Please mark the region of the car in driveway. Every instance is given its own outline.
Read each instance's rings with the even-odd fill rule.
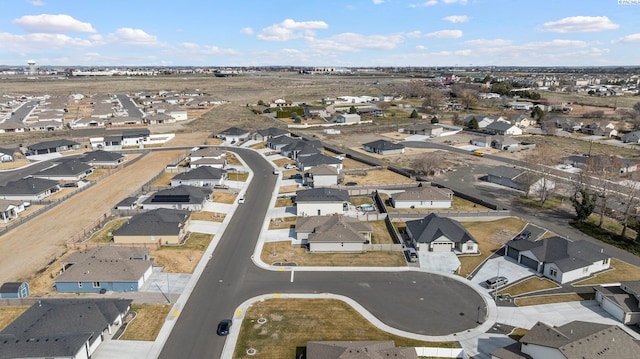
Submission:
[[[506,277],[502,276],[498,276],[487,279],[485,282],[487,288],[491,289],[495,289],[505,285],[508,284],[508,280]]]
[[[225,320],[220,321],[217,327],[217,334],[220,336],[225,336],[229,334],[230,328],[232,325],[232,321],[228,319],[223,319]]]
[[[524,230],[515,237],[514,240],[526,240],[530,238],[531,236],[531,232],[528,230]]]

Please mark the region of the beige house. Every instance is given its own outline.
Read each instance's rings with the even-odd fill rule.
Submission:
[[[318,216],[298,217],[296,221],[296,241],[291,244],[304,246],[308,245],[310,252],[362,252],[364,249],[364,244],[370,242],[371,238],[372,229],[370,225],[359,221],[358,219],[341,215],[329,215],[327,216]]]
[[[394,208],[431,208],[444,209],[452,207],[453,193],[450,189],[445,188],[431,187],[426,186],[417,189],[394,194],[390,197],[390,202]]]

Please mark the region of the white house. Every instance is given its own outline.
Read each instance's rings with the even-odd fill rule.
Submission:
[[[619,285],[607,286],[595,286],[596,295],[595,299],[604,310],[623,324],[628,325],[636,325],[640,323],[640,281],[622,281]]]
[[[502,121],[495,121],[485,127],[487,130],[494,134],[501,135],[512,135],[510,136],[518,135],[522,135],[523,133],[522,129],[519,127],[510,123]]]
[[[512,240],[507,243],[505,255],[514,259],[519,263],[536,271],[549,279],[562,284],[580,279],[585,278],[609,268],[610,264],[610,256],[594,249],[591,245],[583,241],[571,242],[564,238],[555,236],[546,239],[537,241],[523,240]]]
[[[390,200],[391,204],[395,208],[452,208],[453,193],[450,189],[426,186],[418,188],[414,190],[408,190],[403,192],[392,194]]]
[[[306,171],[303,176],[303,184],[313,188],[335,186],[338,182],[338,170],[336,167],[329,165],[321,165],[310,168]]]
[[[441,217],[434,212],[422,219],[409,221],[406,222],[406,232],[410,240],[418,250],[425,250],[431,252],[453,252],[458,254],[479,253],[478,243],[473,237],[459,222],[449,218]]]
[[[297,216],[305,216],[335,214],[344,214],[349,208],[350,199],[348,191],[344,190],[323,187],[297,191],[295,200]]]
[[[361,119],[360,115],[356,114],[341,114],[336,117],[335,123],[358,123],[362,120]]]
[[[512,101],[507,103],[508,106],[515,110],[532,110],[534,105],[533,103],[525,101]]]

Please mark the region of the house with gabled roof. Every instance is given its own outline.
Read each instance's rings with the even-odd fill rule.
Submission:
[[[19,200],[14,200],[0,199],[0,222],[6,223],[14,219],[18,218],[19,213],[23,212],[25,209],[23,201]]]
[[[15,181],[7,182],[4,186],[0,186],[0,198],[10,200],[35,201],[42,200],[60,190],[59,182],[57,181],[31,177],[27,177]]]
[[[339,172],[342,168],[342,160],[338,158],[330,156],[320,153],[316,153],[306,156],[299,156],[297,159],[297,167],[302,171],[306,171],[314,167],[321,166],[330,166],[336,168]]]
[[[107,122],[104,118],[94,117],[84,117],[76,119],[69,123],[69,127],[73,129],[86,128],[106,127]]]
[[[394,341],[326,341],[322,342],[307,342],[306,355],[306,359],[334,359],[338,358],[371,359],[387,358],[406,359],[419,359],[416,350],[412,347],[396,347]]]
[[[338,184],[338,177],[339,173],[338,169],[334,166],[323,164],[306,169],[303,175],[303,185],[309,186],[311,188],[327,187],[334,186]]]
[[[101,150],[95,150],[97,151],[87,152],[78,160],[88,164],[94,167],[103,168],[110,168],[117,167],[125,161],[126,157],[120,153]]]
[[[150,141],[150,129],[136,129],[134,130],[126,130],[122,132],[121,139],[121,143],[122,147],[141,147],[146,143]]]
[[[344,215],[336,215],[315,216],[299,217],[296,220],[296,244],[304,246],[308,246],[310,252],[362,252],[364,249],[364,244],[371,241],[372,228],[368,223],[362,222],[355,218],[343,216]]]
[[[102,291],[127,292],[135,292],[145,283],[152,273],[152,264],[148,248],[111,246],[101,246],[88,250],[75,252],[62,260],[62,272],[55,280],[55,286],[58,293],[98,293]]]
[[[297,216],[302,216],[336,214],[344,214],[349,208],[350,199],[348,191],[339,189],[323,187],[297,191],[295,200]]]
[[[292,142],[281,148],[281,154],[291,159],[295,160],[299,157],[320,153],[324,147],[320,141],[316,140],[310,140],[310,141],[299,139]]]
[[[151,125],[158,125],[174,123],[177,122],[175,118],[167,114],[163,113],[157,113],[159,114],[154,114],[146,117],[144,118],[144,122]]]
[[[7,148],[0,148],[0,161],[1,163],[8,162],[13,162],[15,159],[16,150]]]
[[[129,312],[132,300],[128,299],[40,299],[0,332],[0,358],[91,358],[102,343],[109,338],[109,334],[114,334],[123,322],[125,315]]]
[[[510,123],[516,126],[521,128],[525,128],[533,125],[537,122],[536,121],[530,118],[530,117],[523,113],[519,114],[517,114],[509,117],[508,120]]]
[[[189,224],[190,212],[186,210],[182,210],[163,208],[159,208],[137,214],[132,217],[118,229],[113,232],[113,242],[117,244],[140,243],[145,243],[154,245],[179,244],[183,242],[187,233],[187,228]]]
[[[421,208],[444,209],[452,207],[453,193],[450,189],[430,186],[424,186],[402,192],[392,194],[390,200],[391,205],[395,208]]]
[[[363,144],[363,149],[368,152],[370,152],[381,155],[401,154],[404,153],[405,146],[401,144],[397,144],[386,140],[377,140]]]
[[[273,137],[266,140],[266,146],[271,149],[274,150],[282,150],[282,148],[288,145],[297,141],[299,141],[289,136],[276,136],[278,137]]]
[[[220,138],[228,142],[235,143],[243,141],[250,137],[250,131],[242,129],[235,127],[231,127],[217,133],[215,137]]]
[[[211,193],[211,188],[203,187],[198,187],[186,185],[182,185],[162,190],[155,193],[141,203],[144,209],[156,209],[160,208],[177,209],[196,211],[201,211],[204,207],[206,201],[210,199]]]
[[[422,135],[431,137],[435,137],[439,136],[443,133],[444,129],[442,126],[436,124],[424,123],[418,123],[416,124],[412,124],[407,126],[402,130],[406,133],[414,135]]]
[[[594,287],[596,294],[595,299],[604,310],[620,322],[626,325],[636,325],[640,323],[640,281],[622,281],[616,285],[609,285],[605,286],[601,285]]]
[[[483,115],[469,115],[463,119],[463,124],[468,127],[472,120],[476,120],[478,124],[478,128],[484,128],[488,126],[490,124],[494,122],[494,120],[490,118]]]
[[[501,135],[522,135],[523,132],[521,128],[508,122],[502,121],[495,121],[485,127],[487,131],[491,132],[492,134]]]
[[[573,242],[561,237],[555,236],[546,239],[537,241],[525,240],[512,240],[506,243],[505,256],[512,258],[522,265],[530,268],[550,279],[561,284],[588,277],[609,268],[611,256],[604,253],[602,249],[583,240]]]
[[[279,128],[273,127],[257,130],[253,137],[255,139],[253,140],[261,141],[265,141],[269,139],[281,136],[289,136],[290,132]]]
[[[7,282],[3,283],[0,287],[0,298],[5,299],[17,299],[29,297],[30,291],[28,282],[21,281],[23,282]]]
[[[27,147],[29,155],[37,155],[54,153],[58,153],[75,150],[81,148],[80,144],[76,142],[64,139],[56,140],[40,142],[35,144],[30,145]]]
[[[171,186],[173,187],[182,185],[186,185],[200,187],[213,187],[217,185],[222,185],[227,178],[227,171],[222,169],[209,166],[201,166],[179,174],[171,178]]]
[[[189,164],[190,168],[195,168],[203,166],[208,166],[218,168],[223,168],[227,166],[227,161],[225,152],[217,148],[211,147],[204,147],[196,150],[190,153],[189,158]]]
[[[406,222],[406,232],[410,240],[418,250],[424,250],[432,252],[452,252],[462,254],[479,253],[478,243],[472,235],[457,221],[446,217],[442,217],[435,213],[431,213],[422,219],[409,221]]]
[[[489,138],[490,140],[490,147],[501,150],[507,150],[518,147],[522,144],[519,140],[515,139],[509,135],[494,135]]]
[[[585,125],[581,128],[581,132],[588,135],[592,135],[608,137],[613,137],[617,136],[618,132],[613,124],[609,122],[592,122],[592,123]]]
[[[93,167],[89,164],[75,159],[65,161],[58,163],[54,166],[31,175],[36,178],[61,181],[62,182],[76,182],[84,178],[93,173]]]
[[[640,131],[635,131],[624,134],[621,138],[622,142],[627,143],[640,143]]]
[[[636,357],[640,348],[640,343],[617,325],[604,324],[580,321],[573,321],[560,326],[553,326],[540,322],[536,323],[518,342],[492,352],[491,357],[497,359],[512,359],[516,358],[537,359],[546,359],[550,358],[567,359],[599,358],[606,359],[631,358]]]

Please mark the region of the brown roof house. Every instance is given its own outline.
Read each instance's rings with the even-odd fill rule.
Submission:
[[[639,343],[617,325],[612,325],[578,321],[573,321],[561,326],[551,326],[541,322],[537,323],[521,338],[519,342],[497,350],[491,353],[491,358],[496,359],[530,358],[535,359],[561,358],[570,359],[576,359],[595,358],[604,359],[637,358],[640,347]]]
[[[370,225],[359,221],[358,219],[341,215],[330,215],[326,216],[320,216],[298,217],[296,221],[296,244],[303,245],[308,245],[310,252],[360,252],[364,251],[364,244],[370,242],[371,238],[372,229]]]
[[[422,208],[439,209],[452,208],[453,193],[450,189],[426,186],[414,189],[392,194],[390,200],[391,205],[395,208]]]

